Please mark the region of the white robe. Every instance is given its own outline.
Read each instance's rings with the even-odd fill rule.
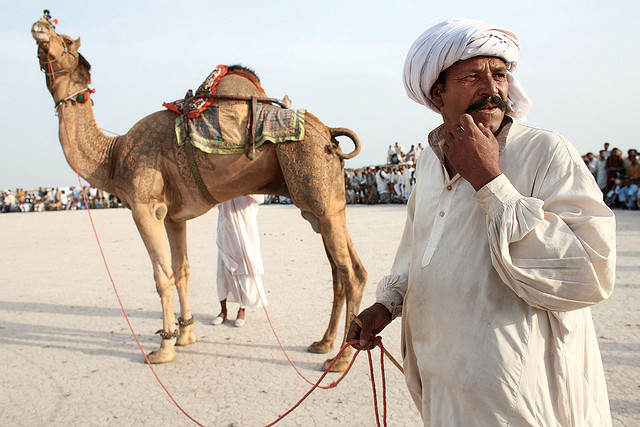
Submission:
[[[577,151],[560,135],[514,123],[506,126],[498,137],[502,149],[499,164],[502,174],[476,192],[470,184],[458,175],[449,179],[440,161],[443,127],[431,132],[432,150],[424,151],[416,170],[417,182],[408,204],[406,225],[390,275],[381,280],[377,300],[391,310],[403,303],[402,340],[406,383],[426,425],[442,426],[590,426],[611,425],[604,372],[589,306],[609,297],[615,280],[615,218],[602,201],[602,194]]]
[[[261,305],[261,298],[266,306],[267,302],[260,275],[264,273],[264,269],[260,249],[260,243],[257,225],[257,212],[264,196],[243,196],[218,204],[219,213],[216,238],[218,250],[217,265],[217,286],[219,301],[238,302],[242,307],[253,308]]]

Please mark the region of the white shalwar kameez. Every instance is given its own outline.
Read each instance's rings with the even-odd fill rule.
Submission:
[[[219,212],[216,240],[218,250],[217,267],[217,286],[219,301],[238,302],[242,308],[254,308],[261,305],[261,298],[266,306],[267,301],[260,275],[265,274],[261,255],[259,233],[256,220],[259,206],[264,196],[243,196],[217,204]]]
[[[502,174],[476,192],[470,184],[458,175],[450,179],[442,165],[443,126],[429,135],[431,149],[423,152],[416,169],[417,183],[408,202],[406,227],[390,274],[380,282],[377,300],[391,310],[402,304],[402,344],[406,382],[426,426],[611,426],[610,412],[603,368],[589,306],[609,297],[615,280],[615,221],[613,213],[603,204],[601,192],[577,151],[561,135],[509,122],[497,137],[501,147],[499,164]]]

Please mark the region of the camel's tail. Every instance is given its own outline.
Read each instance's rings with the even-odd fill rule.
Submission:
[[[348,154],[343,153],[335,139],[334,152],[337,156],[344,160],[345,159],[350,159],[354,157],[361,152],[361,146],[360,141],[356,134],[352,130],[345,128],[330,128],[331,137],[334,138],[338,136],[346,136],[352,140],[354,145],[354,150]]]

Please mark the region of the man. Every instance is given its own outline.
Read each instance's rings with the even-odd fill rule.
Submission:
[[[395,154],[395,150],[392,145],[389,145],[388,151],[387,154],[387,159],[386,163],[390,165],[393,161],[393,157]]]
[[[405,148],[397,142],[396,141],[393,148],[397,158],[398,162],[400,162],[400,163],[404,161],[405,153]]]
[[[429,134],[430,149],[424,150],[416,169],[416,185],[408,202],[406,225],[390,275],[381,280],[375,304],[358,315],[364,327],[352,323],[347,338],[359,349],[372,345],[371,334],[378,334],[401,310],[402,316],[402,348],[407,386],[427,426],[611,425],[603,368],[589,307],[611,295],[615,274],[615,221],[591,175],[577,151],[562,136],[513,122],[524,118],[531,104],[513,75],[520,45],[514,32],[477,21],[459,19],[437,24],[419,37],[411,48],[404,66],[404,84],[410,98],[441,114],[444,123]]]
[[[635,210],[637,207],[638,186],[632,183],[629,179],[626,178],[621,180],[616,180],[616,184],[610,192],[610,207],[616,208],[621,207],[625,209]]]
[[[413,144],[410,146],[410,150],[406,153],[405,160],[407,162],[415,162],[415,147]]]
[[[600,190],[604,193],[606,193],[607,187],[607,156],[605,150],[599,150],[599,156],[596,160],[596,181]]]
[[[630,153],[628,158],[629,160],[629,164],[626,170],[625,174],[632,182],[637,184],[640,183],[640,164],[637,160],[637,153]]]
[[[610,154],[607,158],[606,162],[607,172],[607,191],[613,188],[615,184],[616,179],[625,173],[622,156],[622,152],[617,148],[613,148]]]
[[[259,206],[265,200],[263,195],[248,195],[229,200],[218,204],[218,221],[216,235],[216,242],[218,250],[217,265],[217,292],[221,307],[221,311],[211,324],[215,326],[222,324],[228,317],[227,302],[237,302],[240,306],[234,323],[235,327],[243,327],[246,322],[246,308],[254,308],[267,303],[261,276],[264,272],[260,248],[259,232],[257,226],[257,217]]]
[[[585,156],[585,162],[588,168],[594,177],[595,178],[596,176],[597,160],[592,152],[588,152]]]
[[[376,175],[376,183],[377,191],[380,203],[387,204],[390,200],[388,184],[390,179],[388,173],[386,172],[386,168],[381,168]]]

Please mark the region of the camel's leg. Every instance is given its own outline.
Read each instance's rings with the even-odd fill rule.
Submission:
[[[173,304],[174,275],[172,270],[168,244],[164,226],[164,217],[166,213],[166,206],[162,204],[144,204],[131,207],[134,220],[148,252],[153,266],[154,277],[157,291],[161,298],[163,319],[163,326],[162,330],[164,335],[159,349],[152,352],[147,356],[151,363],[164,363],[172,361],[175,357],[174,346],[176,342],[175,333],[175,320]]]
[[[337,266],[332,256],[327,249],[327,245],[323,237],[323,242],[328,259],[330,263],[332,272],[333,298],[332,308],[328,326],[321,340],[313,342],[308,348],[308,351],[314,353],[327,353],[332,349],[337,333],[338,322],[345,300],[345,290],[340,278]]]
[[[345,327],[341,347],[345,344],[346,335],[350,321],[349,314],[358,312],[367,278],[367,274],[353,246],[346,227],[346,219],[343,210],[341,213],[331,216],[320,218],[320,229],[328,256],[332,262],[332,266],[337,272],[337,284],[334,278],[334,304],[330,321],[323,340],[328,339],[332,342],[336,338],[338,321],[345,299],[347,304]],[[352,350],[349,346],[342,354],[330,370],[334,371],[344,371],[348,364]],[[333,359],[325,361],[323,370],[327,368]]]
[[[171,255],[172,269],[174,276],[180,304],[179,333],[176,343],[178,346],[188,345],[196,342],[196,337],[194,333],[194,321],[190,307],[188,289],[190,273],[190,267],[187,256],[186,225],[186,221],[178,222],[165,218],[165,226],[171,251]]]

